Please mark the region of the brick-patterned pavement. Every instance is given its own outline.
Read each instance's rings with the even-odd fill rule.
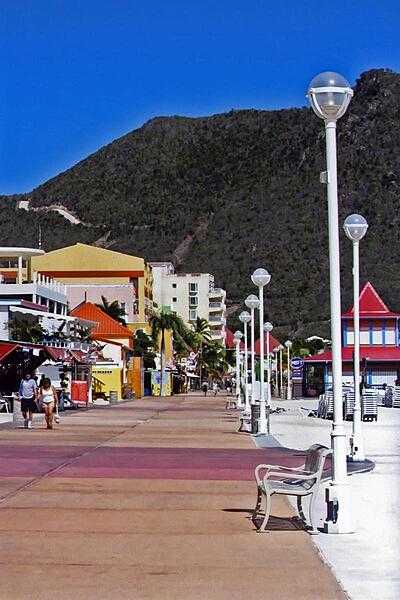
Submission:
[[[274,499],[269,533],[257,535],[249,516],[255,500],[254,466],[260,462],[298,465],[303,457],[299,452],[289,453],[282,448],[256,449],[249,435],[237,433],[237,418],[224,410],[225,399],[194,396],[148,399],[62,416],[60,425],[52,432],[38,427],[32,431],[8,427],[0,429],[0,600],[29,599],[201,600],[270,598],[274,600],[325,600],[344,597],[329,569],[321,561],[307,533],[299,529],[285,499]]]

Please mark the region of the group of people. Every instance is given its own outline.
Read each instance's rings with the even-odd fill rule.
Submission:
[[[54,412],[57,405],[58,399],[57,393],[49,378],[42,376],[39,385],[28,371],[21,381],[19,389],[19,398],[21,402],[21,410],[24,420],[24,427],[28,429],[32,429],[32,421],[33,413],[38,412],[38,409],[43,408],[45,415],[47,429],[53,429]]]
[[[224,386],[220,385],[217,381],[215,381],[210,384],[206,381],[205,380],[202,384],[202,390],[205,397],[210,389],[213,393],[215,397],[221,389],[222,391]],[[231,390],[230,384],[226,383],[225,385],[225,389],[226,389],[229,394]]]

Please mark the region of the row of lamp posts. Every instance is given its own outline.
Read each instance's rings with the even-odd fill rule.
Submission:
[[[350,85],[341,75],[333,72],[324,72],[314,78],[309,87],[307,96],[316,115],[324,121],[326,138],[326,154],[327,170],[321,174],[321,182],[327,185],[329,244],[330,302],[332,353],[332,376],[334,403],[334,411],[331,435],[331,442],[333,454],[332,467],[332,481],[326,492],[327,514],[323,529],[329,533],[350,533],[354,531],[350,492],[348,482],[347,467],[346,434],[343,421],[341,322],[340,260],[338,212],[336,131],[336,122],[345,113],[353,95]],[[353,425],[353,433],[351,439],[351,458],[356,461],[364,460],[364,453],[361,429],[359,325],[359,242],[365,234],[368,226],[364,218],[359,215],[352,215],[345,220],[344,231],[353,244],[354,345],[354,391],[355,399]],[[259,289],[259,299],[253,295],[246,299],[246,305],[252,312],[243,311],[239,317],[244,326],[245,348],[244,362],[245,366],[245,411],[249,413],[250,409],[247,380],[247,324],[251,321],[252,345],[254,336],[254,312],[258,302],[260,321],[260,381],[261,385],[259,433],[266,433],[267,429],[264,390],[264,335],[263,312],[263,288],[270,280],[270,276],[265,269],[258,269],[253,273],[252,280]],[[241,332],[235,332],[237,383],[240,375],[240,348]],[[267,384],[267,401],[270,406],[270,371],[269,348],[267,347],[268,359]],[[255,390],[254,357],[254,345],[252,346],[252,398]],[[290,342],[286,342],[288,358],[288,374],[290,366]],[[282,347],[280,347],[280,369],[282,390]],[[291,397],[291,383],[289,375],[287,397]],[[238,404],[241,407],[240,388],[237,384]],[[269,410],[268,412],[268,432],[269,430]]]

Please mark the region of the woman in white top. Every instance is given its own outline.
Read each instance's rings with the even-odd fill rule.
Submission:
[[[44,408],[46,421],[48,429],[53,429],[53,415],[55,404],[58,400],[56,391],[51,382],[49,378],[44,378],[41,383],[41,386],[39,391],[39,395],[42,404]]]

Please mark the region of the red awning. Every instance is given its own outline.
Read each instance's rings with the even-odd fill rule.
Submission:
[[[366,359],[367,361],[376,362],[384,361],[389,362],[400,362],[400,347],[370,346],[360,346],[360,359]],[[332,361],[332,351],[326,351],[322,353],[303,358],[305,362],[314,363],[324,363]],[[342,362],[353,362],[353,346],[342,348]]]
[[[53,360],[58,362],[59,361],[68,360],[68,353],[66,349],[65,348],[46,346],[45,349],[48,354]]]
[[[2,360],[12,352],[19,347],[19,344],[13,343],[4,342],[0,342],[0,361]]]
[[[75,362],[83,364],[86,364],[87,362],[86,358],[88,357],[87,353],[85,353],[79,350],[71,350],[70,353],[71,356]]]

